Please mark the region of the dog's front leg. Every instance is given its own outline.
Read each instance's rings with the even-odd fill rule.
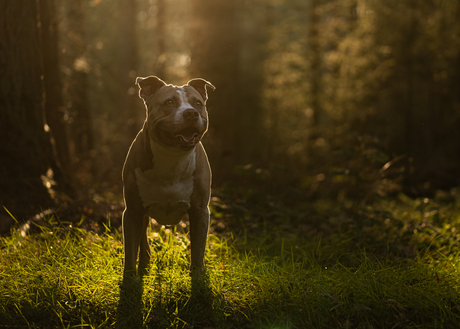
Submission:
[[[150,220],[149,216],[145,215],[144,214],[143,221],[143,225],[141,233],[140,245],[139,254],[139,272],[144,271],[147,269],[150,261],[150,255],[151,257],[150,249],[148,241],[147,232],[150,221]]]
[[[127,207],[123,213],[122,224],[123,228],[124,252],[124,277],[129,276],[134,276],[136,273],[136,262],[142,235],[144,227],[144,219],[143,215],[136,212]]]
[[[205,269],[204,264],[204,257],[210,217],[208,206],[203,209],[191,209],[189,212],[190,229],[191,247],[191,264],[190,269],[193,273],[195,271],[204,272]]]

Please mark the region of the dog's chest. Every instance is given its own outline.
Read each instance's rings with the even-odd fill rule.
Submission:
[[[194,173],[196,165],[196,158],[195,151],[176,153],[157,146],[151,148],[154,152],[154,163],[153,168],[144,172],[139,168],[135,169],[136,179],[140,196],[144,207],[147,207],[147,215],[153,218],[161,225],[177,225],[191,207],[191,196],[193,191]]]

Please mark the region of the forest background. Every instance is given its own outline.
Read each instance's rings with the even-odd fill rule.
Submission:
[[[217,87],[208,100],[210,128],[203,142],[212,164],[214,188],[236,184],[246,189],[263,185],[266,192],[305,202],[318,199],[367,201],[377,197],[390,197],[402,192],[410,196],[432,196],[438,190],[448,190],[460,184],[460,4],[454,0],[401,1],[343,0],[273,0],[269,1],[177,0],[74,0],[23,0],[0,2],[0,83],[0,204],[3,213],[0,217],[5,233],[12,221],[4,208],[21,220],[48,208],[63,208],[80,200],[122,203],[121,170],[127,150],[146,115],[134,81],[137,76],[157,75],[169,83],[182,85],[195,76],[205,78]],[[89,215],[92,209],[79,207]]]
[[[71,0],[0,0],[0,323],[5,327],[54,327],[251,328],[456,328],[460,319],[460,61],[460,1],[454,0]],[[122,198],[121,170],[129,146],[145,119],[145,109],[135,84],[136,77],[154,75],[179,86],[198,76],[216,85],[207,102],[211,126],[203,141],[213,170],[210,229],[206,254],[207,278],[198,287],[189,276],[189,246],[187,222],[175,228],[154,227],[149,236],[153,259],[147,275],[127,290],[121,281],[123,251],[121,230]]]

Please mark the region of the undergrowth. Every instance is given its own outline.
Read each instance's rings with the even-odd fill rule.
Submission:
[[[148,273],[143,278],[122,282],[122,235],[106,221],[105,233],[97,234],[72,223],[50,217],[39,226],[39,233],[29,234],[18,227],[0,241],[0,327],[9,328],[261,328],[456,328],[460,320],[458,231],[460,227],[459,202],[455,193],[440,195],[436,198],[412,200],[402,195],[394,199],[382,199],[371,205],[318,201],[308,206],[299,205],[296,211],[276,199],[257,199],[257,194],[243,196],[236,191],[230,196],[222,194],[213,200],[213,222],[206,255],[207,273],[202,277],[191,277],[189,271],[189,234],[163,228],[149,234],[153,257]]]

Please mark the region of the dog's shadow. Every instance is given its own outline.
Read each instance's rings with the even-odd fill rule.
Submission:
[[[117,309],[116,321],[115,328],[144,328],[143,303],[142,299],[144,287],[144,276],[139,277],[132,277],[124,278],[120,286],[120,297]],[[213,305],[216,298],[213,293],[209,283],[209,278],[207,274],[201,275],[195,275],[191,274],[191,289],[189,297],[190,298],[183,310],[184,314],[179,314],[186,321],[192,323],[197,322],[202,324],[207,322],[212,328],[217,319]],[[193,317],[189,318],[192,313]]]
[[[119,329],[124,328],[142,328],[143,326],[142,302],[143,288],[143,277],[124,277],[120,285],[120,296],[117,308],[116,323],[115,328]]]

